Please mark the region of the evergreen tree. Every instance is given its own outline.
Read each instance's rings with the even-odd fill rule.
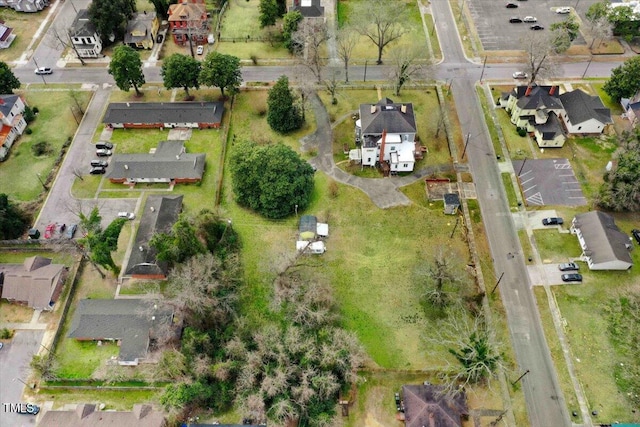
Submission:
[[[303,122],[302,115],[300,109],[296,104],[296,99],[289,85],[289,79],[285,76],[281,76],[273,87],[269,92],[267,102],[268,106],[267,121],[271,128],[276,131],[282,133],[286,133],[300,128]]]

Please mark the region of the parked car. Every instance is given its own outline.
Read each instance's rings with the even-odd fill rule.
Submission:
[[[93,167],[101,167],[105,168],[108,166],[108,162],[105,160],[98,159],[94,159],[93,161],[92,159],[90,165]]]
[[[104,141],[100,141],[96,143],[96,149],[106,149],[110,150],[113,149],[114,145],[110,142]]]
[[[582,282],[582,275],[577,273],[569,273],[567,274],[562,274],[561,278],[563,282]]]
[[[112,155],[112,151],[107,149],[97,149],[96,151],[96,155],[99,157],[103,157],[110,156]]]
[[[53,73],[52,69],[48,67],[38,67],[40,68],[36,68],[34,72],[37,75],[48,75]]]
[[[125,218],[131,220],[135,219],[135,214],[133,213],[125,212],[123,211],[118,213],[118,217],[121,218]]]
[[[163,34],[158,34],[156,40],[157,43],[162,43],[164,37]]]
[[[30,403],[26,403],[28,404],[20,404],[18,413],[24,415],[36,415],[40,412],[40,408],[38,405]]]
[[[548,217],[550,218],[545,218],[542,220],[542,224],[546,226],[551,225],[562,225],[563,223],[563,219],[559,217]]]
[[[4,344],[0,342],[0,349],[2,349],[4,345]]]
[[[513,76],[514,79],[526,79],[528,78],[528,74],[522,71],[516,71],[518,72],[514,72],[512,76]]]
[[[45,229],[44,238],[47,239],[51,238],[55,232],[56,228],[56,224],[54,223],[50,223],[52,224],[48,224]]]
[[[566,271],[579,270],[579,266],[575,263],[574,262],[570,262],[568,263],[560,263],[558,267],[560,271]]]
[[[518,8],[518,5],[514,3],[507,3],[506,6],[506,8]]]
[[[77,224],[70,224],[67,228],[65,235],[66,238],[71,239],[73,238],[77,229]]]
[[[558,7],[560,8],[556,8],[555,12],[558,14],[568,14],[571,12],[571,8],[569,7]]]
[[[640,243],[640,230],[636,229],[633,229],[631,232],[631,233],[637,242],[639,245]]]
[[[517,17],[511,17],[509,20],[510,23],[522,23],[523,21],[523,20]]]
[[[533,23],[537,22],[537,18],[533,16],[525,16],[523,19],[524,22],[529,23]]]
[[[200,45],[197,48],[197,52],[196,50],[197,55],[202,55],[204,52],[204,46]]]
[[[104,167],[100,166],[92,166],[90,169],[89,173],[92,175],[96,175],[105,174],[106,170]]]
[[[540,30],[544,30],[544,27],[540,25],[534,25],[530,27],[530,29],[535,31]]]

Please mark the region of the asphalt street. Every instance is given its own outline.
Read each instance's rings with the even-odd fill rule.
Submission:
[[[22,401],[22,394],[25,382],[30,375],[30,362],[33,356],[39,349],[44,334],[43,330],[22,330],[16,332],[15,336],[0,350],[0,427],[21,427],[34,426],[36,417],[31,415],[23,415],[9,412],[5,404],[30,403]]]

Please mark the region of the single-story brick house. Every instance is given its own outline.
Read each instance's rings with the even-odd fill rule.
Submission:
[[[204,172],[206,153],[187,153],[183,141],[161,141],[153,153],[129,154],[117,154],[113,156],[107,178],[113,183],[120,183],[131,185],[138,183],[192,183],[201,181]]]
[[[205,129],[220,128],[225,105],[221,102],[123,102],[121,103],[110,103],[103,119],[103,123],[113,128],[193,128]]]

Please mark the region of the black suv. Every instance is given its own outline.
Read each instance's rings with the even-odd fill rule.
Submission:
[[[100,141],[96,144],[95,148],[98,149],[106,149],[110,150],[113,149],[113,144],[109,142],[104,141]]]
[[[542,220],[542,224],[546,226],[551,225],[562,225],[563,223],[563,219],[559,217],[548,217],[550,218],[545,218]]]
[[[639,245],[640,243],[640,230],[636,229],[633,229],[631,232],[631,233],[637,242]]]

